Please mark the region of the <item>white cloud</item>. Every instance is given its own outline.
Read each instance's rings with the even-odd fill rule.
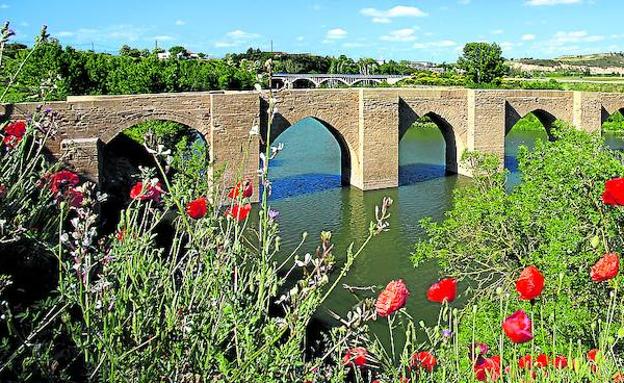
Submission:
[[[494,35],[500,35],[504,33],[504,30],[500,29],[497,29],[490,32]]]
[[[225,33],[225,38],[215,42],[214,46],[218,48],[222,48],[239,46],[247,43],[260,37],[260,34],[248,32],[238,29]]]
[[[126,24],[119,25],[112,25],[107,27],[97,28],[80,28],[76,30],[71,30],[61,31],[57,33],[52,33],[53,36],[67,39],[69,43],[89,43],[93,42],[98,43],[108,43],[112,41],[116,42],[129,43],[135,42],[148,37],[146,34],[149,30],[145,28]]]
[[[76,34],[74,32],[66,31],[62,31],[55,34],[56,36],[61,38],[66,37],[72,37]]]
[[[456,42],[452,40],[442,40],[438,41],[423,43],[415,43],[412,47],[416,49],[437,48],[448,48],[457,46]]]
[[[374,23],[390,23],[393,18],[404,17],[423,17],[428,15],[417,7],[399,5],[389,9],[385,10],[381,10],[374,8],[365,8],[360,10],[361,14],[368,17],[371,17]]]
[[[522,41],[532,41],[536,39],[536,35],[532,34],[523,34],[521,38]]]
[[[467,5],[471,3],[471,0],[459,0],[458,3],[462,5]]]
[[[568,43],[589,42],[595,42],[604,40],[604,36],[598,35],[590,35],[586,30],[582,30],[580,31],[571,31],[567,32],[561,31],[557,32],[551,40],[550,42],[555,45],[563,45]]]
[[[0,9],[8,9],[9,7],[9,5],[5,4],[0,4]]]
[[[550,6],[568,4],[579,4],[583,2],[583,0],[527,0],[524,4],[531,6]]]
[[[326,35],[326,39],[331,40],[341,39],[346,38],[346,37],[348,33],[347,31],[341,28],[335,28],[330,30],[328,30]]]
[[[237,40],[245,40],[254,39],[260,37],[260,35],[255,33],[251,33],[240,30],[235,30],[227,33],[226,34],[227,37]]]
[[[186,22],[183,20],[176,20],[175,23],[175,25],[180,26],[186,25]]]
[[[303,36],[299,36],[295,39],[300,42],[305,40],[305,37]]]
[[[385,41],[400,42],[407,42],[416,40],[417,38],[415,35],[415,29],[411,28],[403,28],[405,29],[394,30],[387,34],[380,37],[380,39]]]

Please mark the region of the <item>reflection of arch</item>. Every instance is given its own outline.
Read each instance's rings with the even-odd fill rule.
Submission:
[[[292,87],[294,88],[297,86],[295,86],[297,82],[301,82],[299,83],[306,81],[312,84],[315,88],[319,86],[320,84],[314,81],[313,79],[309,78],[295,78],[290,82]]]
[[[179,123],[197,131],[201,134],[206,142],[209,142],[208,132],[204,130],[202,124],[198,122],[195,118],[175,112],[169,111],[151,111],[139,110],[137,111],[126,111],[117,113],[113,120],[121,122],[116,125],[114,130],[108,131],[100,137],[104,143],[108,143],[122,132],[127,129],[144,122],[151,121],[169,121]]]
[[[505,135],[507,135],[518,122],[520,120],[525,117],[530,113],[533,113],[544,127],[548,136],[549,140],[553,141],[552,128],[553,124],[558,118],[549,112],[542,109],[536,109],[528,112],[522,115],[515,109],[508,104],[507,105],[506,111],[505,128]]]
[[[619,113],[624,116],[624,107],[619,109],[617,109],[611,113],[603,107],[601,109],[601,122],[600,124],[601,128],[601,132],[604,132],[604,126],[607,121],[613,116]]]
[[[341,183],[344,185],[349,185],[351,177],[351,163],[352,153],[350,148],[342,134],[330,124],[316,117],[306,117],[311,118],[323,125],[332,135],[335,139],[339,146],[341,155]],[[271,128],[270,142],[275,142],[278,136],[289,128],[294,125],[281,114],[277,113],[274,118],[272,127]],[[262,136],[266,137],[266,132],[264,132]],[[261,146],[261,151],[265,151],[264,150]]]
[[[400,115],[399,118],[400,122],[399,129],[399,143],[409,128],[421,117],[429,117],[441,132],[445,142],[445,161],[447,173],[457,173],[459,168],[458,158],[458,154],[464,146],[460,138],[454,128],[445,118],[438,114],[433,112],[429,112],[419,115],[404,102],[400,101],[399,110]]]

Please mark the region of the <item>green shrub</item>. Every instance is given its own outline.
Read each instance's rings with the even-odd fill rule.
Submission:
[[[619,155],[604,147],[600,137],[577,131],[567,127],[559,127],[556,132],[557,142],[538,142],[533,152],[521,151],[519,158],[522,182],[508,194],[505,187],[505,173],[497,169],[497,160],[479,159],[487,165],[477,172],[473,185],[457,190],[453,209],[448,212],[441,223],[423,222],[430,239],[417,243],[413,259],[417,265],[426,260],[434,260],[439,263],[443,274],[463,278],[471,293],[470,304],[475,304],[480,314],[478,339],[496,343],[496,338],[487,329],[491,324],[485,318],[497,318],[498,306],[495,292],[497,288],[513,294],[513,283],[522,267],[535,264],[547,277],[548,282],[544,297],[534,308],[540,316],[557,316],[556,328],[545,329],[544,337],[581,341],[586,345],[592,345],[592,324],[602,315],[612,287],[621,283],[621,278],[612,285],[591,283],[588,270],[604,252],[622,250],[621,229],[624,217],[620,209],[608,207],[601,203],[601,194],[606,180],[624,174],[624,168]],[[516,303],[508,309],[532,309],[532,305]],[[622,307],[618,307],[614,317],[621,323]],[[478,158],[472,155],[468,159],[474,161]]]

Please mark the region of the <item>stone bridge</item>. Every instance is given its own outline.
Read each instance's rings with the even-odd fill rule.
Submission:
[[[518,120],[533,111],[547,128],[556,119],[567,121],[586,131],[598,132],[609,115],[624,108],[624,94],[555,91],[483,90],[424,88],[420,89],[335,89],[283,90],[276,93],[278,110],[271,131],[271,141],[303,118],[311,117],[321,122],[336,139],[342,153],[342,177],[344,182],[365,191],[398,186],[399,140],[415,120],[423,116],[429,116],[440,128],[446,143],[446,170],[470,176],[470,170],[461,167],[457,161],[465,150],[474,150],[496,154],[503,163],[506,135]],[[101,155],[103,147],[126,128],[147,120],[166,120],[178,122],[195,129],[205,137],[214,169],[224,168],[223,182],[231,183],[236,176],[254,177],[259,167],[259,154],[262,144],[257,135],[250,135],[251,128],[259,125],[262,136],[266,136],[268,101],[255,92],[206,92],[123,96],[71,97],[64,101],[47,103],[49,107],[60,113],[58,136],[48,145],[54,154],[61,155],[79,171],[97,181],[102,166]],[[33,103],[0,105],[0,119],[25,119],[38,107]]]

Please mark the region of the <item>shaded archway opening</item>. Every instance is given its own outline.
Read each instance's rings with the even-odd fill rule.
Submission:
[[[102,155],[99,172],[100,188],[107,196],[107,200],[101,205],[101,228],[104,233],[109,233],[115,230],[120,218],[120,213],[130,202],[129,194],[132,186],[142,178],[141,168],[155,169],[153,174],[162,181],[162,177],[157,168],[157,163],[153,154],[149,152],[147,148],[163,151],[169,150],[170,160],[165,167],[167,179],[171,180],[177,173],[199,178],[204,178],[208,175],[209,156],[209,148],[202,134],[198,131],[186,125],[176,122],[164,120],[148,120],[132,126],[122,131],[102,147]]]
[[[606,146],[613,150],[624,151],[624,108],[616,111],[610,115],[607,111],[603,109],[602,127],[601,132],[603,138]]]
[[[458,170],[458,156],[457,141],[453,128],[450,123],[440,116],[432,112],[419,116],[410,108],[404,108],[401,113],[399,131],[399,185],[403,186],[456,174]]]
[[[312,80],[307,78],[300,78],[293,80],[291,83],[291,87],[295,89],[306,89],[317,88],[317,84]]]
[[[314,193],[350,185],[351,173],[351,158],[348,146],[343,136],[330,124],[318,118],[312,117],[306,117],[293,124],[279,113],[275,115],[271,129],[270,143],[273,148],[278,148],[283,144],[283,148],[277,156],[270,161],[270,172],[269,176],[272,182],[272,190],[271,199],[279,199]],[[265,146],[261,145],[261,151],[265,152]]]
[[[527,114],[521,118],[509,120],[506,127],[505,144],[504,165],[510,174],[508,178],[508,186],[512,187],[516,185],[520,182],[521,175],[519,169],[518,154],[522,147],[532,150],[538,140],[547,141],[551,141],[555,139],[552,133],[552,124],[556,121],[555,117],[548,113],[540,110],[536,110]]]

